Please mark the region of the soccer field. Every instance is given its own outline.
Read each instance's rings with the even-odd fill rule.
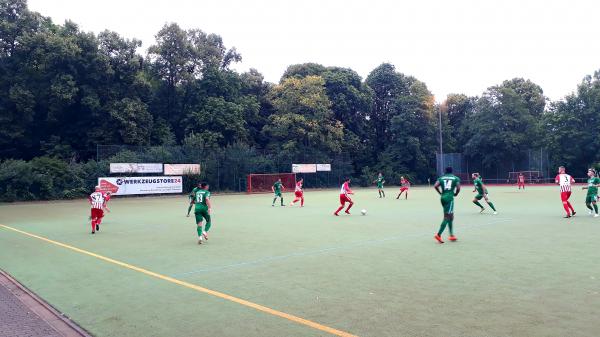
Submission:
[[[338,204],[338,190],[306,191],[306,207],[271,207],[272,195],[213,195],[213,223],[208,244],[198,245],[193,217],[186,218],[187,197],[115,198],[99,233],[91,235],[88,220],[89,206],[85,200],[38,203],[0,204],[0,223],[22,232],[0,226],[0,267],[95,336],[331,336],[334,329],[343,335],[377,336],[598,336],[600,309],[600,275],[599,258],[600,218],[589,217],[584,204],[585,192],[576,187],[571,200],[578,214],[572,219],[563,219],[564,212],[556,187],[530,187],[524,192],[513,187],[489,187],[490,195],[500,214],[480,213],[472,201],[471,186],[464,186],[455,206],[455,233],[460,241],[441,245],[432,239],[443,217],[438,196],[432,188],[412,188],[408,200],[395,200],[396,188],[386,188],[387,198],[379,200],[376,189],[357,189],[352,216],[332,216]],[[362,208],[369,210],[366,216],[359,215]],[[285,193],[286,203],[291,200],[291,193]]]

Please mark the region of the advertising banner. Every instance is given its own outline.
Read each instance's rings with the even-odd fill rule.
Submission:
[[[317,165],[315,164],[292,164],[292,172],[295,173],[316,173],[317,169]]]
[[[316,170],[319,171],[331,171],[331,164],[316,164]]]
[[[200,174],[200,164],[164,164],[164,174],[167,175],[175,175],[196,174]]]
[[[110,173],[162,173],[163,168],[162,163],[110,163]]]
[[[182,193],[182,176],[150,176],[148,177],[104,177],[98,178],[98,185],[104,192],[110,192],[115,195],[129,195],[152,194],[177,193]]]

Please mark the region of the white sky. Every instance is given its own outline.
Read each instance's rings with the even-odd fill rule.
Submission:
[[[177,22],[183,29],[196,28],[222,36],[227,47],[235,46],[242,55],[243,63],[234,67],[241,71],[256,67],[269,82],[277,82],[288,65],[297,63],[316,62],[324,65],[349,67],[355,70],[364,78],[370,71],[383,62],[393,63],[397,70],[424,81],[440,102],[449,93],[479,95],[488,87],[514,77],[530,79],[540,85],[549,99],[559,99],[573,91],[584,76],[600,69],[600,1],[594,0],[453,0],[415,0],[411,1],[377,0],[307,0],[297,1],[275,0],[162,0],[29,0],[30,9],[50,17],[58,24],[69,18],[84,30],[98,32],[108,28],[127,38],[137,38],[143,41],[143,51],[154,42],[154,36],[166,22]]]

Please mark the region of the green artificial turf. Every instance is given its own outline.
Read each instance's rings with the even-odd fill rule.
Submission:
[[[352,215],[332,216],[338,204],[338,191],[305,191],[306,207],[271,207],[272,195],[213,195],[213,223],[208,244],[198,245],[193,217],[186,218],[187,197],[114,198],[100,232],[92,236],[87,219],[89,207],[86,201],[0,204],[0,223],[174,278],[212,289],[360,336],[590,336],[598,335],[600,311],[600,271],[599,258],[600,218],[589,217],[584,205],[585,191],[575,190],[571,199],[578,213],[573,219],[565,219],[557,187],[530,187],[524,192],[512,187],[489,187],[490,196],[500,214],[482,213],[471,202],[473,194],[467,185],[457,199],[454,226],[459,242],[438,244],[432,239],[442,219],[438,195],[430,188],[411,188],[408,200],[396,200],[397,188],[386,188],[387,198],[379,200],[376,189],[358,189]],[[324,332],[137,272],[0,227],[0,267],[96,336],[329,336]],[[360,209],[367,209],[367,216],[360,216]],[[285,194],[287,205],[293,196]]]

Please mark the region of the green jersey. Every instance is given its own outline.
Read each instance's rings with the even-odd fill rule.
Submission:
[[[600,184],[600,178],[596,177],[591,177],[593,178],[588,179],[587,184],[588,182],[588,187],[587,194],[588,196],[597,195],[598,191],[598,187],[594,186]]]
[[[385,181],[383,176],[377,178],[376,183],[378,188],[383,188],[383,185]]]
[[[273,186],[275,194],[276,193],[280,193],[281,191],[282,183],[278,181],[276,181]]]
[[[483,183],[481,178],[476,178],[474,181],[474,186],[478,194],[482,195],[485,194],[484,188],[483,187]]]
[[[455,192],[460,183],[460,178],[452,174],[446,174],[440,177],[439,177],[437,181],[438,181],[441,187],[442,191],[442,198],[452,198],[453,200]]]
[[[194,197],[194,201],[196,208],[196,209],[201,208],[208,208],[207,201],[208,198],[210,198],[210,193],[209,191],[198,188],[195,192]]]

